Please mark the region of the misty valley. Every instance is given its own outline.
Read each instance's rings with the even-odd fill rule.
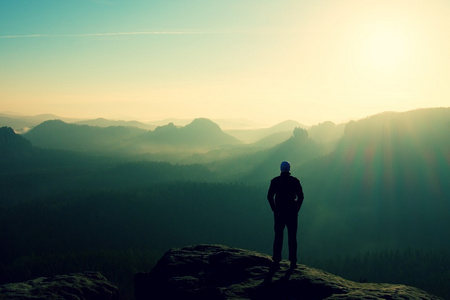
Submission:
[[[90,270],[100,271],[109,279],[119,285],[124,299],[132,299],[132,279],[136,271],[149,271],[168,248],[197,244],[222,244],[268,253],[272,252],[273,230],[273,216],[266,198],[270,180],[279,174],[279,163],[285,159],[291,163],[291,173],[300,179],[305,195],[305,200],[299,215],[299,263],[317,267],[355,281],[389,282],[413,285],[445,298],[450,299],[450,108],[433,108],[399,113],[387,112],[343,124],[327,122],[309,127],[293,121],[287,121],[270,128],[224,130],[216,123],[208,119],[196,119],[182,127],[172,123],[156,126],[135,122],[120,123],[101,119],[76,123],[62,120],[48,120],[0,115],[0,213],[0,284],[51,275]]]

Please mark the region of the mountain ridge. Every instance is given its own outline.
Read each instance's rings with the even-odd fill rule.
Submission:
[[[146,149],[155,149],[162,144],[169,147],[206,148],[230,145],[241,143],[236,139],[223,132],[218,125],[207,119],[195,119],[189,124],[180,128],[175,127],[173,123],[155,128],[153,131],[133,127],[117,126],[102,127],[67,123],[60,120],[55,120],[45,121],[23,135],[26,138],[31,141],[34,146],[45,148],[86,152],[87,151],[99,152],[140,153]]]
[[[156,128],[156,127],[157,126],[144,123],[137,121],[132,121],[114,120],[110,120],[103,118],[95,118],[97,119],[93,119],[80,121],[78,121],[73,124],[86,125],[100,127],[124,126],[127,127],[134,127],[147,130],[152,130]]]

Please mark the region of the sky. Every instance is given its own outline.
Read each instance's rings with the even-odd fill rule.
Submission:
[[[280,0],[174,1],[145,0],[1,0],[0,5],[0,112],[34,115],[48,113],[65,117],[96,118],[149,121],[170,118],[191,119],[201,117],[213,119],[247,119],[262,125],[272,125],[291,118],[307,126],[327,121],[338,123],[362,118],[385,111],[403,111],[431,107],[448,107],[450,102],[450,1],[446,0],[375,0]]]

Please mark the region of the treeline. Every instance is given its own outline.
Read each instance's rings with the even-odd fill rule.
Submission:
[[[237,244],[241,242],[245,246],[258,245],[257,241],[263,241],[270,229],[262,228],[271,222],[269,210],[263,195],[257,188],[236,184],[226,184],[183,182],[156,183],[141,189],[135,188],[128,190],[96,190],[62,193],[54,196],[4,207],[0,212],[2,248],[0,250],[0,260],[11,261],[22,255],[73,251],[84,251],[94,249],[109,249],[148,248],[164,251],[171,247],[195,243],[218,243]]]
[[[44,150],[35,148],[19,155],[13,153],[0,155],[0,205],[16,204],[21,202],[51,198],[56,195],[77,193],[81,191],[111,190],[121,190],[134,187],[144,187],[158,182],[181,181],[185,180],[194,181],[212,181],[216,179],[215,175],[204,166],[199,164],[185,165],[174,165],[167,162],[137,161],[133,158],[88,155],[72,152],[53,150]]]
[[[450,254],[448,250],[430,250],[410,249],[398,250],[391,250],[369,251],[352,256],[336,256],[331,259],[319,260],[313,258],[308,263],[313,266],[354,281],[402,284],[418,287],[426,291],[444,298],[445,299],[450,299],[450,287],[447,282],[450,282]]]
[[[271,242],[271,219],[268,206],[258,188],[235,184],[181,182],[152,183],[144,187],[118,190],[86,190],[72,191],[42,198],[37,198],[14,205],[3,206],[0,215],[0,283],[28,280],[35,277],[90,270],[99,270],[109,279],[121,287],[121,294],[132,295],[133,275],[139,271],[150,271],[155,262],[170,248],[203,243],[218,243],[252,249],[269,249]]]

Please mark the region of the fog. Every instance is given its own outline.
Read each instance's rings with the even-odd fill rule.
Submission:
[[[129,294],[133,273],[150,269],[162,253],[170,248],[200,243],[217,243],[271,253],[273,234],[273,218],[266,196],[270,179],[278,175],[280,162],[287,159],[292,165],[291,173],[300,179],[306,197],[299,216],[299,262],[322,268],[354,280],[393,281],[414,285],[444,297],[450,295],[442,265],[449,265],[450,226],[450,168],[450,108],[437,108],[398,113],[384,113],[343,124],[327,122],[308,127],[296,122],[287,122],[271,128],[225,131],[209,119],[196,119],[182,127],[170,123],[152,128],[139,128],[130,123],[103,127],[58,120],[43,121],[24,134],[18,134],[8,125],[0,129],[0,196],[1,283],[60,273],[99,269]],[[383,267],[370,268],[384,256]],[[419,254],[421,258],[420,265],[411,263]]]

